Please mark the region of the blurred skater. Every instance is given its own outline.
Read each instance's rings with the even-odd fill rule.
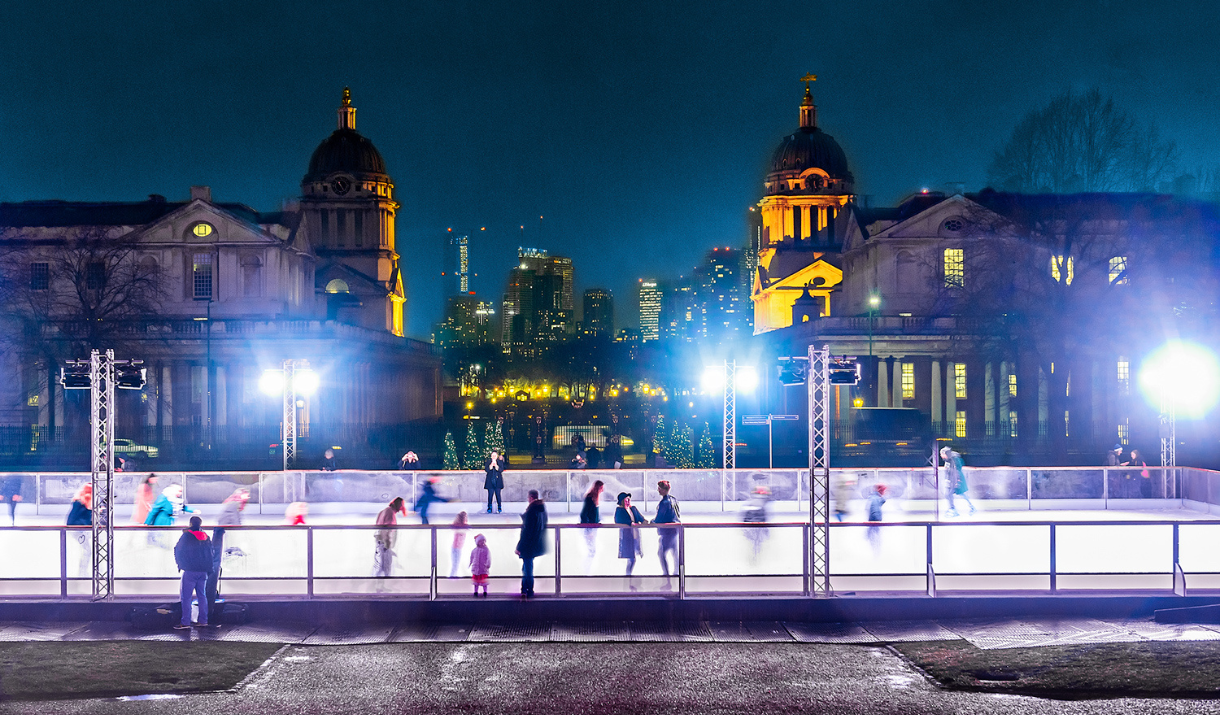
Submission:
[[[546,553],[547,512],[537,490],[529,490],[527,510],[521,515],[522,523],[519,539],[515,552],[522,560],[522,571],[521,594],[524,598],[534,598],[534,559]]]
[[[22,490],[23,477],[11,474],[0,480],[0,496],[8,506],[11,524],[15,527],[15,516],[17,504],[22,501],[21,488]]]
[[[626,572],[629,587],[632,592],[638,590],[633,579],[633,570],[638,556],[642,556],[642,544],[637,524],[647,523],[636,507],[631,505],[631,494],[625,492],[618,494],[617,505],[614,518],[616,524],[628,526],[619,530],[619,559],[627,559]]]
[[[193,509],[186,505],[183,496],[183,486],[176,484],[171,484],[164,488],[151,507],[144,523],[149,526],[173,526],[176,517],[184,513],[194,513]],[[149,544],[164,548],[170,548],[167,538],[157,530],[149,532]]]
[[[673,552],[673,572],[676,576],[679,572],[678,547],[679,527],[673,526],[663,526],[658,529],[659,544],[658,553],[665,582],[663,589],[667,591],[671,589],[670,570],[666,554]],[[670,495],[671,486],[668,480],[660,480],[657,485],[657,491],[661,498],[657,506],[656,516],[653,521],[654,524],[681,524],[681,518],[678,500]]]
[[[867,538],[875,553],[880,553],[880,527],[874,524],[882,521],[882,507],[885,502],[886,486],[877,483],[872,489],[867,499],[867,518],[870,524],[867,530]]]
[[[66,526],[89,527],[93,524],[92,502],[93,494],[92,483],[87,482],[79,488],[74,497],[66,522]],[[78,565],[78,576],[84,577],[91,572],[92,564],[92,532],[85,529],[80,529],[71,534],[70,538],[74,538],[80,549]]]
[[[474,587],[474,594],[477,598],[481,587],[483,597],[487,596],[488,585],[491,562],[491,556],[490,551],[486,544],[486,540],[483,534],[479,534],[475,536],[475,548],[471,551],[469,563]]]
[[[467,534],[468,526],[468,516],[466,511],[460,511],[456,516],[453,522],[453,539],[451,549],[451,565],[450,578],[456,578]]]
[[[505,468],[505,461],[496,450],[492,450],[485,465],[485,483],[484,487],[487,492],[487,514],[492,513],[492,502],[494,496],[496,507],[496,513],[502,513],[502,505],[501,498],[504,485],[503,472]]]
[[[396,528],[398,515],[405,515],[405,500],[401,497],[395,497],[387,506],[380,511],[376,518],[375,524],[380,527],[375,533],[374,574],[378,579],[384,579],[391,575],[394,553],[393,549],[396,544],[397,532]],[[383,581],[377,584],[376,590],[380,592],[386,589]]]
[[[591,575],[596,552],[598,529],[592,527],[601,524],[600,505],[604,488],[604,482],[596,479],[585,496],[578,523],[589,526],[583,531],[586,542],[588,559],[586,573]]]
[[[136,488],[131,524],[145,525],[149,513],[156,498],[155,490],[159,480],[155,473],[149,473]]]
[[[831,497],[833,504],[832,508],[836,521],[841,522],[845,521],[845,517],[849,514],[850,504],[854,496],[853,492],[856,488],[856,481],[853,476],[843,471],[833,473],[830,487]]]
[[[250,498],[250,493],[247,488],[239,487],[223,501],[217,519],[217,525],[222,526],[241,526],[244,511]]]
[[[939,450],[949,479],[948,486],[949,516],[959,516],[955,505],[954,496],[960,496],[970,508],[970,515],[974,514],[976,510],[972,502],[967,495],[969,488],[964,469],[964,461],[959,453],[947,446]]]
[[[212,559],[206,583],[207,608],[210,622],[214,625],[219,625],[219,609],[217,605],[219,598],[219,584],[222,573],[222,561],[226,552],[225,541],[226,527],[242,525],[242,514],[250,497],[249,490],[240,486],[228,497],[222,503],[217,519],[217,525],[213,530],[211,539]],[[233,555],[244,555],[244,551],[239,547],[230,543],[227,552]]]
[[[305,502],[292,502],[285,508],[285,514],[284,525],[306,525],[306,519],[308,516],[308,504]]]
[[[759,483],[753,490],[743,509],[742,516],[742,522],[749,524],[765,524],[768,520],[768,510],[770,498],[770,490],[765,486]],[[761,527],[754,527],[745,529],[746,538],[752,543],[752,560],[756,561],[760,556],[763,544],[769,537],[768,529]]]
[[[421,493],[415,503],[414,507],[420,518],[423,525],[429,525],[428,515],[428,511],[432,503],[439,502],[449,502],[453,499],[442,497],[436,493],[435,485],[440,481],[440,477],[430,477],[425,480],[421,489]]]

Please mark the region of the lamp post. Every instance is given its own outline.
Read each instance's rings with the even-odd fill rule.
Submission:
[[[757,385],[758,377],[753,366],[739,365],[734,361],[726,361],[719,365],[712,365],[705,367],[702,380],[704,391],[711,393],[722,390],[724,399],[723,420],[723,469],[735,469],[736,445],[735,435],[736,417],[736,396],[739,388],[744,393],[752,392]]]
[[[880,303],[880,297],[874,293],[869,296],[868,302],[869,304],[869,369],[874,377],[877,371],[873,362],[873,325],[875,312]]]
[[[205,336],[206,351],[204,380],[207,386],[204,409],[205,413],[203,418],[206,438],[206,446],[208,450],[212,449],[213,440],[212,427],[213,423],[212,414],[213,403],[212,392],[214,376],[212,367],[210,343],[210,329],[211,325],[210,306],[213,301],[211,295],[195,298],[196,301],[206,301],[206,318],[195,318],[196,321],[205,322],[206,338]]]
[[[266,369],[260,379],[260,389],[269,396],[281,395],[283,399],[283,413],[281,427],[282,470],[287,471],[295,460],[297,435],[297,395],[306,396],[313,394],[318,386],[318,377],[310,367],[307,360],[288,359],[283,362],[282,369]]]
[[[1215,405],[1220,396],[1220,366],[1215,355],[1208,349],[1189,343],[1173,341],[1158,349],[1146,360],[1140,375],[1140,384],[1149,403],[1159,406],[1159,425],[1162,467],[1176,467],[1176,423],[1179,412],[1189,418],[1200,419]]]

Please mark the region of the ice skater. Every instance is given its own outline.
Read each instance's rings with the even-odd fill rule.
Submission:
[[[940,451],[948,477],[948,489],[947,493],[949,504],[949,516],[957,517],[958,515],[954,499],[955,495],[960,496],[970,508],[970,514],[973,515],[976,511],[975,507],[967,495],[969,488],[964,469],[964,463],[960,454],[946,445]]]
[[[439,502],[449,502],[453,500],[440,496],[436,493],[435,486],[439,481],[439,477],[430,477],[425,480],[421,489],[421,493],[414,505],[423,525],[429,525],[428,515],[428,511],[432,503]]]
[[[882,507],[886,501],[886,487],[881,484],[875,484],[872,489],[867,500],[867,518],[870,523],[867,529],[866,536],[876,555],[880,553],[880,527],[878,523],[882,521]]]
[[[615,523],[627,527],[619,529],[619,559],[627,559],[626,574],[630,591],[638,590],[633,577],[633,570],[638,556],[642,556],[642,545],[637,525],[647,523],[636,507],[631,505],[631,493],[621,492],[617,498],[617,506],[614,517]]]
[[[466,511],[459,511],[452,524],[453,538],[451,549],[451,565],[450,578],[455,578],[458,572],[462,551],[463,551],[468,529],[468,515]]]
[[[663,589],[667,591],[672,588],[667,553],[673,553],[673,572],[676,576],[679,572],[678,546],[679,526],[663,526],[658,529],[659,544],[658,551],[662,572],[665,578]],[[671,485],[668,480],[662,480],[657,482],[657,491],[661,498],[657,506],[657,511],[653,523],[664,525],[675,525],[681,523],[680,507],[677,499],[670,495]]]
[[[742,522],[749,524],[766,524],[768,520],[768,510],[770,498],[770,491],[764,484],[758,484],[753,490],[742,511]],[[751,541],[752,551],[752,561],[756,562],[760,556],[763,543],[768,539],[769,535],[767,527],[747,527],[745,533],[747,540]]]
[[[375,532],[374,575],[380,580],[375,588],[379,592],[386,590],[384,579],[391,575],[397,534],[396,528],[398,515],[405,515],[405,500],[401,497],[395,497],[377,516],[375,524],[380,528]]]
[[[834,473],[830,489],[833,506],[833,511],[836,521],[843,522],[850,511],[850,503],[854,496],[853,491],[856,487],[855,479],[849,474],[841,471]]]
[[[598,531],[597,527],[601,522],[600,505],[604,488],[604,482],[600,480],[595,480],[585,496],[579,519],[579,523],[588,527],[583,530],[587,549],[587,556],[586,573],[591,575],[596,554]]]
[[[491,514],[493,497],[496,505],[496,513],[502,513],[502,505],[501,498],[504,485],[503,472],[505,468],[505,460],[497,451],[492,450],[485,465],[485,482],[484,487],[487,492],[487,508],[486,513]]]
[[[66,522],[66,526],[89,527],[93,524],[92,502],[93,494],[92,483],[87,482],[79,488],[74,497]],[[92,564],[92,531],[85,529],[75,530],[73,537],[78,544],[79,549],[78,576],[84,577],[90,572]]]
[[[23,500],[21,494],[23,477],[19,475],[9,475],[0,480],[0,496],[8,506],[11,524],[15,527],[15,517],[17,505]]]
[[[474,596],[477,597],[481,587],[483,597],[487,597],[487,593],[491,561],[490,551],[486,544],[486,540],[483,534],[479,534],[474,537],[475,545],[471,552],[469,562],[474,590]]]

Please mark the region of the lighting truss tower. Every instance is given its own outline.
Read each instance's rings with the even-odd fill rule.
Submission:
[[[806,375],[809,417],[808,443],[810,485],[810,521],[811,537],[809,541],[810,593],[814,596],[831,596],[829,553],[830,492],[829,488],[830,462],[830,359],[829,345],[818,349],[811,345],[808,349],[808,367]]]
[[[114,529],[113,518],[114,460],[113,456],[114,426],[115,363],[113,350],[106,350],[104,354],[94,349],[90,356],[91,431],[92,529],[92,596],[94,600],[108,599],[113,595],[114,581]]]
[[[1176,467],[1176,405],[1172,400],[1162,396],[1160,415],[1161,457],[1161,466],[1166,467]]]
[[[723,468],[727,470],[735,468],[736,441],[735,436],[736,414],[736,377],[737,367],[735,361],[729,362],[725,361],[724,366],[724,390],[723,433]]]
[[[295,463],[297,435],[297,403],[294,375],[296,367],[296,360],[284,360],[283,369],[284,384],[283,395],[283,437],[282,441],[283,465],[283,470],[287,471]]]

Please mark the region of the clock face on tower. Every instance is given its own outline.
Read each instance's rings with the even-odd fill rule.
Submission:
[[[352,184],[350,179],[340,176],[332,180],[331,185],[332,190],[335,194],[342,195],[346,194],[351,188]]]

